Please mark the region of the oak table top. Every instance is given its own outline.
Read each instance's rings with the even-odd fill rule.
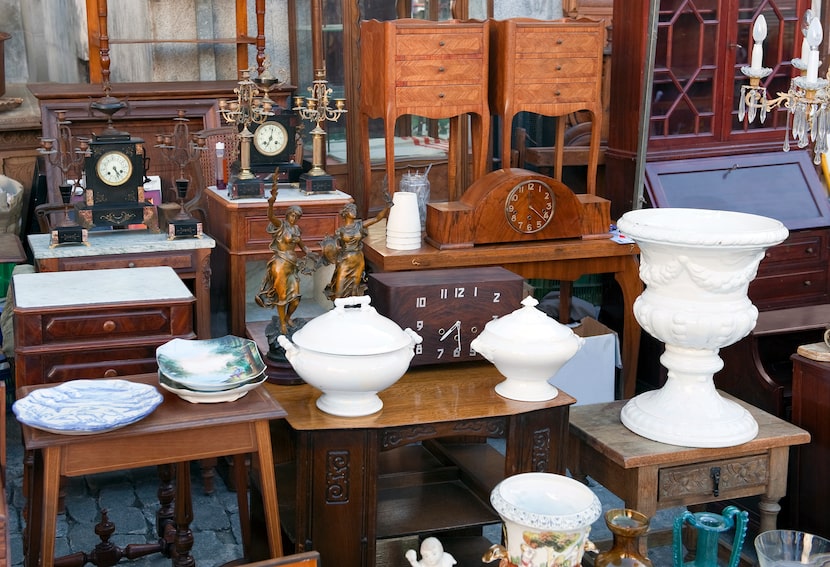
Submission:
[[[357,429],[377,429],[447,421],[458,421],[511,415],[574,404],[576,400],[561,389],[555,399],[539,402],[523,402],[507,399],[497,394],[493,388],[505,379],[490,363],[470,363],[423,367],[409,370],[399,381],[379,393],[384,405],[379,412],[364,417],[339,417],[321,412],[314,403],[322,392],[307,384],[292,386],[278,386],[270,384],[265,385],[287,413],[286,419],[294,430]]]

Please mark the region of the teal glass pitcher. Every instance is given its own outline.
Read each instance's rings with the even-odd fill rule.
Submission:
[[[734,506],[727,506],[722,515],[709,512],[692,513],[687,510],[675,519],[673,534],[673,547],[674,567],[719,567],[718,558],[718,549],[720,534],[734,528],[735,530],[731,555],[727,567],[737,567],[739,560],[747,529],[748,513],[740,510]],[[685,523],[696,529],[697,543],[694,561],[683,563],[683,554],[682,529]]]

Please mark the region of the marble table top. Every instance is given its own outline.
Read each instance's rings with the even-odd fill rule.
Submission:
[[[36,308],[146,301],[156,301],[189,299],[193,297],[190,291],[170,266],[115,269],[25,273],[13,275],[15,303],[18,308]]]
[[[209,236],[204,235],[200,238],[186,238],[168,239],[167,235],[163,233],[154,234],[144,230],[105,230],[97,231],[93,230],[89,232],[88,246],[80,244],[63,245],[50,248],[51,234],[34,234],[28,235],[29,244],[35,259],[54,258],[62,258],[122,254],[173,251],[215,247],[215,240]]]

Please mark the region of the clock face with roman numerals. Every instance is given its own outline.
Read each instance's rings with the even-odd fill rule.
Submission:
[[[486,268],[466,268],[409,272],[376,273],[369,276],[369,293],[378,312],[396,322],[403,328],[410,327],[424,339],[416,348],[411,366],[485,360],[470,347],[470,342],[483,331],[484,327],[491,319],[511,313],[518,308],[523,297],[523,278],[503,268],[490,267]]]

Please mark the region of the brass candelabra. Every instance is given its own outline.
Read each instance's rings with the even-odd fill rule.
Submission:
[[[45,157],[52,166],[58,168],[62,174],[59,190],[64,207],[64,217],[60,226],[72,226],[68,212],[71,196],[74,189],[80,185],[84,161],[90,155],[89,140],[85,138],[76,138],[73,134],[70,127],[72,121],[66,120],[66,110],[56,110],[56,118],[58,138],[41,138],[38,152]]]
[[[269,98],[260,96],[260,91],[256,83],[251,78],[252,68],[241,71],[242,77],[234,91],[237,100],[219,100],[219,116],[228,123],[236,126],[239,131],[238,137],[240,149],[240,170],[237,176],[236,183],[248,181],[256,181],[254,175],[250,169],[250,151],[253,135],[250,129],[251,124],[262,124],[275,113],[272,111],[273,105]],[[257,182],[261,189],[263,183]]]
[[[339,98],[334,98],[334,107],[330,106],[332,90],[328,85],[325,66],[315,70],[315,78],[308,89],[310,97],[295,96],[293,110],[297,112],[302,119],[314,123],[315,127],[311,130],[312,140],[312,167],[305,175],[311,178],[317,178],[329,177],[324,168],[325,137],[326,133],[322,125],[327,121],[336,122],[347,111],[345,107],[345,99]]]
[[[749,80],[749,85],[742,85],[738,113],[739,120],[746,118],[751,124],[757,115],[763,124],[768,112],[780,107],[787,109],[788,113],[783,151],[790,151],[790,115],[792,115],[792,136],[800,149],[814,143],[814,164],[821,164],[821,154],[828,152],[828,135],[830,131],[830,71],[827,78],[818,78],[819,58],[819,48],[823,35],[819,18],[813,16],[812,11],[808,9],[802,19],[803,40],[801,57],[791,60],[792,66],[801,71],[801,75],[792,78],[787,92],[778,92],[774,98],[768,98],[766,88],[760,82],[772,73],[772,69],[762,65],[763,53],[762,46],[767,34],[766,19],[760,14],[753,24],[753,46],[750,65],[741,67],[741,71]]]
[[[162,150],[162,156],[168,161],[178,167],[179,173],[175,181],[176,193],[180,206],[180,210],[173,220],[187,220],[191,218],[185,207],[185,201],[190,181],[185,174],[186,167],[191,163],[199,159],[201,153],[207,149],[205,139],[189,131],[188,121],[185,110],[180,109],[174,119],[174,128],[172,133],[166,134],[157,134],[155,147]]]

